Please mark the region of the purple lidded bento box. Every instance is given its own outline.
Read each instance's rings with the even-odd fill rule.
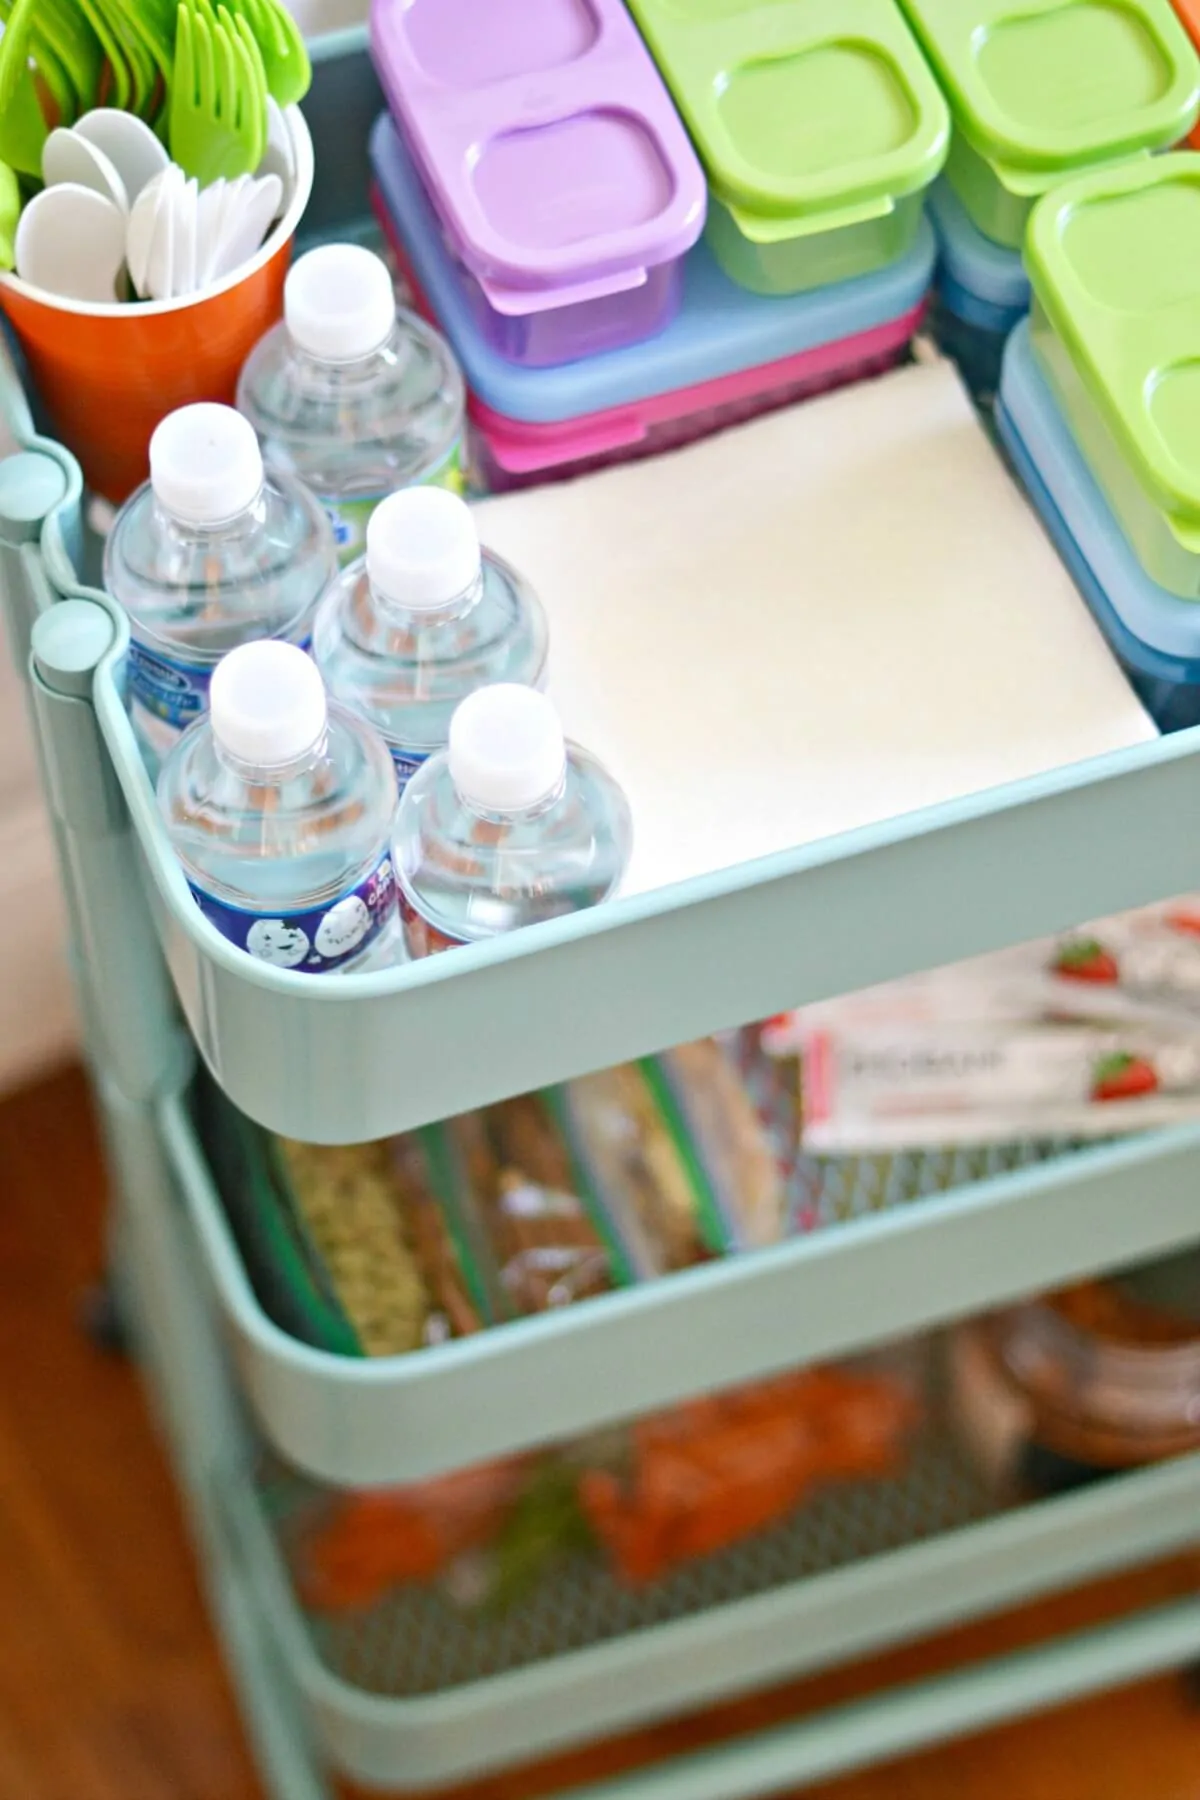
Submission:
[[[525,366],[548,367],[644,340],[667,326],[679,310],[683,257],[704,229],[706,190],[703,172],[654,63],[620,0],[372,0],[371,47],[380,79],[436,211],[447,246],[462,270],[480,329],[500,355]]]

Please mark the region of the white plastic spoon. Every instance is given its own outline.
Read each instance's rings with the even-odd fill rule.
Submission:
[[[180,298],[194,293],[198,285],[198,183],[194,178],[186,181],[178,191],[175,202],[174,241],[172,268],[172,298]]]
[[[18,224],[15,246],[16,270],[21,279],[59,297],[88,302],[114,302],[117,298],[117,282],[125,260],[127,219],[115,202],[90,188],[72,183],[60,183],[42,190],[25,208]]]
[[[225,243],[245,202],[254,180],[247,174],[226,181],[222,201],[220,215],[216,224],[216,237],[210,261],[209,280],[216,280],[223,263]]]
[[[158,189],[153,228],[145,273],[145,290],[149,297],[157,301],[172,298],[175,249],[176,198],[184,183],[182,171],[175,165],[170,165],[164,173]]]
[[[153,238],[159,195],[164,179],[160,174],[143,187],[133,206],[128,223],[126,260],[133,286],[140,298],[148,297],[147,278],[150,252]]]
[[[255,173],[259,179],[271,174],[278,176],[281,182],[284,196],[290,198],[296,172],[295,153],[290,130],[282,110],[274,99],[268,95],[266,103],[267,115],[267,146],[259,166]]]
[[[282,184],[278,176],[269,175],[260,180],[252,180],[247,188],[229,208],[223,227],[221,245],[211,277],[216,280],[233,273],[252,257],[261,246],[271,224],[278,214],[282,196]]]
[[[213,267],[220,248],[222,222],[228,183],[220,177],[199,193],[197,232],[197,283],[202,287],[211,280]]]
[[[93,190],[111,201],[127,215],[130,208],[129,196],[120,174],[108,156],[99,148],[69,129],[59,128],[51,132],[44,146],[42,160],[43,178],[47,187],[65,184],[74,184]]]
[[[106,155],[120,176],[132,207],[148,183],[163,172],[169,161],[168,153],[156,135],[144,121],[130,113],[107,107],[93,110],[79,118],[71,130]]]

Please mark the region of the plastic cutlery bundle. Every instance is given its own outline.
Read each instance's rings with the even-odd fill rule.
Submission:
[[[254,172],[266,135],[264,102],[293,105],[306,93],[312,73],[302,35],[281,0],[113,0],[0,0],[0,159],[21,174],[37,177],[52,122],[68,126],[98,106],[136,118],[168,134],[174,158],[198,178]]]
[[[175,165],[171,165],[142,191],[128,221],[127,264],[133,288],[140,297],[159,300],[184,297],[232,274],[257,251],[283,204],[283,185],[278,176],[241,177],[231,183],[220,179],[202,190]]]
[[[130,115],[105,108],[84,116],[73,128],[53,130],[46,140],[41,164],[45,188],[24,209],[15,232],[14,258],[18,274],[32,285],[66,298],[101,303],[129,298],[128,287],[139,299],[164,300],[184,298],[230,276],[254,256],[287,203],[295,170],[287,122],[272,102],[268,146],[258,174],[218,179],[203,187],[175,164],[147,125]]]

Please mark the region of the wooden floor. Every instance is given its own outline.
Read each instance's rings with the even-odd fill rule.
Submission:
[[[91,1345],[79,1327],[80,1303],[101,1266],[102,1179],[84,1082],[70,1071],[0,1106],[0,1562],[0,1800],[261,1800],[231,1698],[206,1622],[172,1487],[146,1418],[133,1369]],[[1166,1678],[813,1792],[815,1800],[1200,1800],[1200,1715],[1176,1680]],[[1187,1591],[1200,1581],[1200,1561],[1184,1559],[820,1684],[730,1710],[718,1724],[736,1730],[857,1690],[879,1678],[899,1678],[1143,1600]],[[701,1729],[685,1723],[544,1771],[505,1777],[474,1791],[483,1800],[528,1800],[562,1776],[594,1777],[638,1755],[661,1754],[695,1740]]]

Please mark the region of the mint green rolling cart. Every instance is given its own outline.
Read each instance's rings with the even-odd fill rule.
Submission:
[[[275,1129],[330,1143],[380,1135],[824,996],[1200,885],[1200,730],[412,968],[321,983],[249,964],[203,922],[172,862],[119,698],[126,625],[111,601],[87,586],[79,472],[68,453],[38,434],[6,360],[0,398],[22,449],[0,467],[0,585],[12,653],[26,683],[67,898],[84,1035],[114,1174],[113,1263],[191,1519],[216,1618],[272,1800],[326,1800],[338,1774],[382,1792],[441,1785],[822,1668],[1200,1540],[1200,1457],[1186,1458],[1016,1511],[995,1512],[932,1438],[903,1480],[820,1507],[771,1553],[740,1551],[655,1612],[606,1590],[540,1592],[529,1625],[484,1658],[447,1638],[434,1656],[401,1605],[359,1635],[331,1632],[308,1615],[287,1577],[274,1501],[253,1475],[263,1441],[307,1481],[352,1488],[399,1484],[625,1418],[697,1392],[950,1321],[1049,1284],[1200,1241],[1200,1128],[1015,1166],[783,1246],[405,1359],[351,1360],[303,1346],[269,1321],[246,1278],[191,1119],[188,1096],[197,1053],[244,1111]],[[1110,1626],[588,1788],[585,1800],[752,1800],[1200,1656],[1200,1596]],[[312,230],[350,229],[365,211],[367,131],[381,103],[360,36],[322,42],[307,110],[319,153]]]

